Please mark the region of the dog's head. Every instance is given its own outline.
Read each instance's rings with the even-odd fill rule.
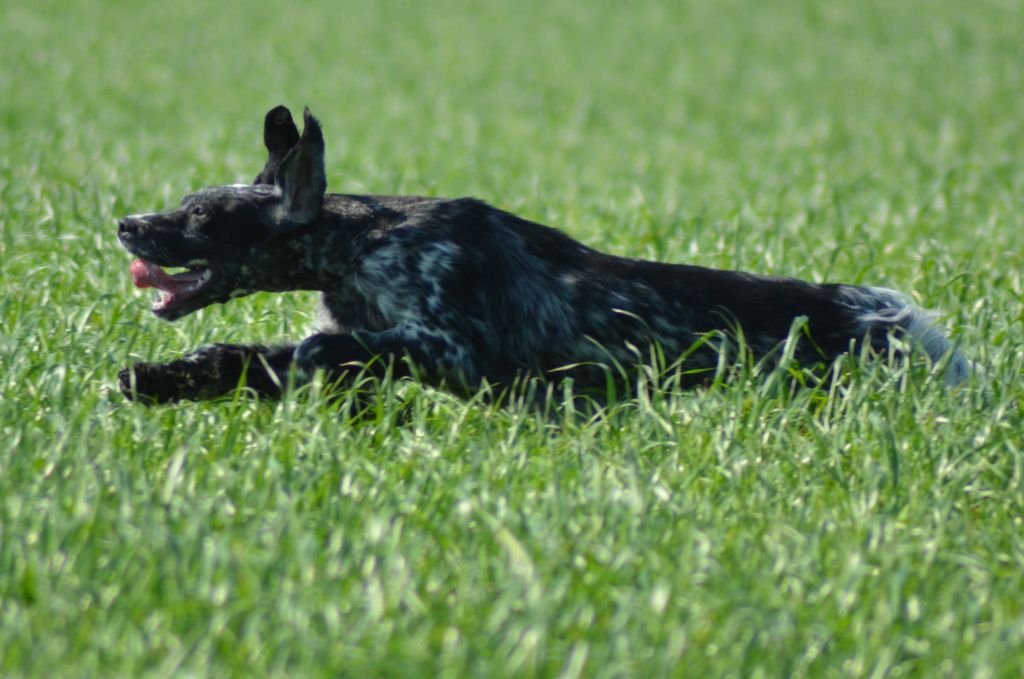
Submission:
[[[118,238],[127,251],[138,257],[130,266],[134,284],[139,287],[154,287],[161,291],[151,310],[159,317],[172,321],[206,306],[262,289],[260,274],[251,263],[286,234],[315,220],[320,213],[326,189],[324,166],[324,142],[321,127],[307,107],[304,112],[304,127],[301,138],[288,110],[281,105],[266,114],[264,136],[269,158],[253,185],[233,185],[210,187],[186,196],[178,208],[167,212],[127,216],[118,222]],[[162,267],[184,267],[184,272],[169,275]]]

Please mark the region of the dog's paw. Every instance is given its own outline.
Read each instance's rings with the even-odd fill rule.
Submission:
[[[167,403],[189,398],[188,385],[180,371],[175,369],[173,364],[137,363],[120,371],[118,375],[119,388],[122,394],[130,400],[148,404]]]

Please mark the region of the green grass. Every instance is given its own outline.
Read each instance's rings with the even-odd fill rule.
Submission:
[[[1024,276],[1024,43],[1019,2],[575,2],[171,3],[73,3],[42,0],[0,6],[0,676],[1020,676],[1024,671]],[[382,385],[377,408],[362,421],[348,421],[320,399],[234,400],[148,409],[125,402],[113,386],[118,367],[133,361],[167,359],[208,342],[299,338],[311,319],[311,295],[255,296],[167,325],[148,314],[149,297],[133,290],[112,221],[117,215],[162,209],[195,187],[252,178],[262,164],[261,115],[277,103],[311,106],[325,124],[331,190],[478,196],[615,253],[824,280],[873,283],[906,290],[933,309],[982,370],[983,379],[951,393],[921,366],[852,365],[846,381],[793,391],[747,375],[712,388],[614,404],[598,415],[487,406],[409,383]]]

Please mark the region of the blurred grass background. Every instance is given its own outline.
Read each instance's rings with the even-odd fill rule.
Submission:
[[[227,674],[352,675],[918,675],[1016,676],[1022,670],[1021,398],[1024,102],[1024,10],[1018,2],[532,2],[227,2],[6,2],[0,5],[0,527],[0,672],[12,676]],[[985,382],[950,395],[922,375],[876,368],[838,392],[779,393],[758,380],[618,407],[604,419],[552,421],[518,409],[495,410],[412,385],[385,385],[383,403],[370,421],[347,423],[315,399],[137,408],[111,390],[120,365],[169,358],[205,342],[295,339],[309,323],[311,295],[255,296],[169,325],[152,318],[131,285],[113,227],[116,216],[165,208],[196,187],[251,179],[262,165],[261,116],[278,103],[311,106],[325,126],[331,191],[477,196],[618,254],[901,288],[935,309],[987,375]]]

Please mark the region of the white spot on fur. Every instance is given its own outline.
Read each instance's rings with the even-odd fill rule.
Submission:
[[[449,270],[459,251],[458,246],[449,241],[441,241],[423,247],[420,253],[420,259],[418,263],[419,274],[426,279],[434,278]]]
[[[405,271],[401,267],[402,246],[397,243],[378,248],[369,256],[364,259],[355,279],[355,284],[360,293],[375,304],[386,322],[394,325],[421,319],[416,303],[416,296]]]
[[[317,304],[313,324],[313,333],[333,333],[340,334],[347,331],[336,320],[325,303],[321,297]]]
[[[443,241],[424,248],[420,255],[420,259],[417,267],[423,289],[428,292],[426,299],[427,308],[432,311],[439,311],[444,305],[444,300],[442,296],[442,278],[452,267],[459,253],[459,247],[449,241]]]

